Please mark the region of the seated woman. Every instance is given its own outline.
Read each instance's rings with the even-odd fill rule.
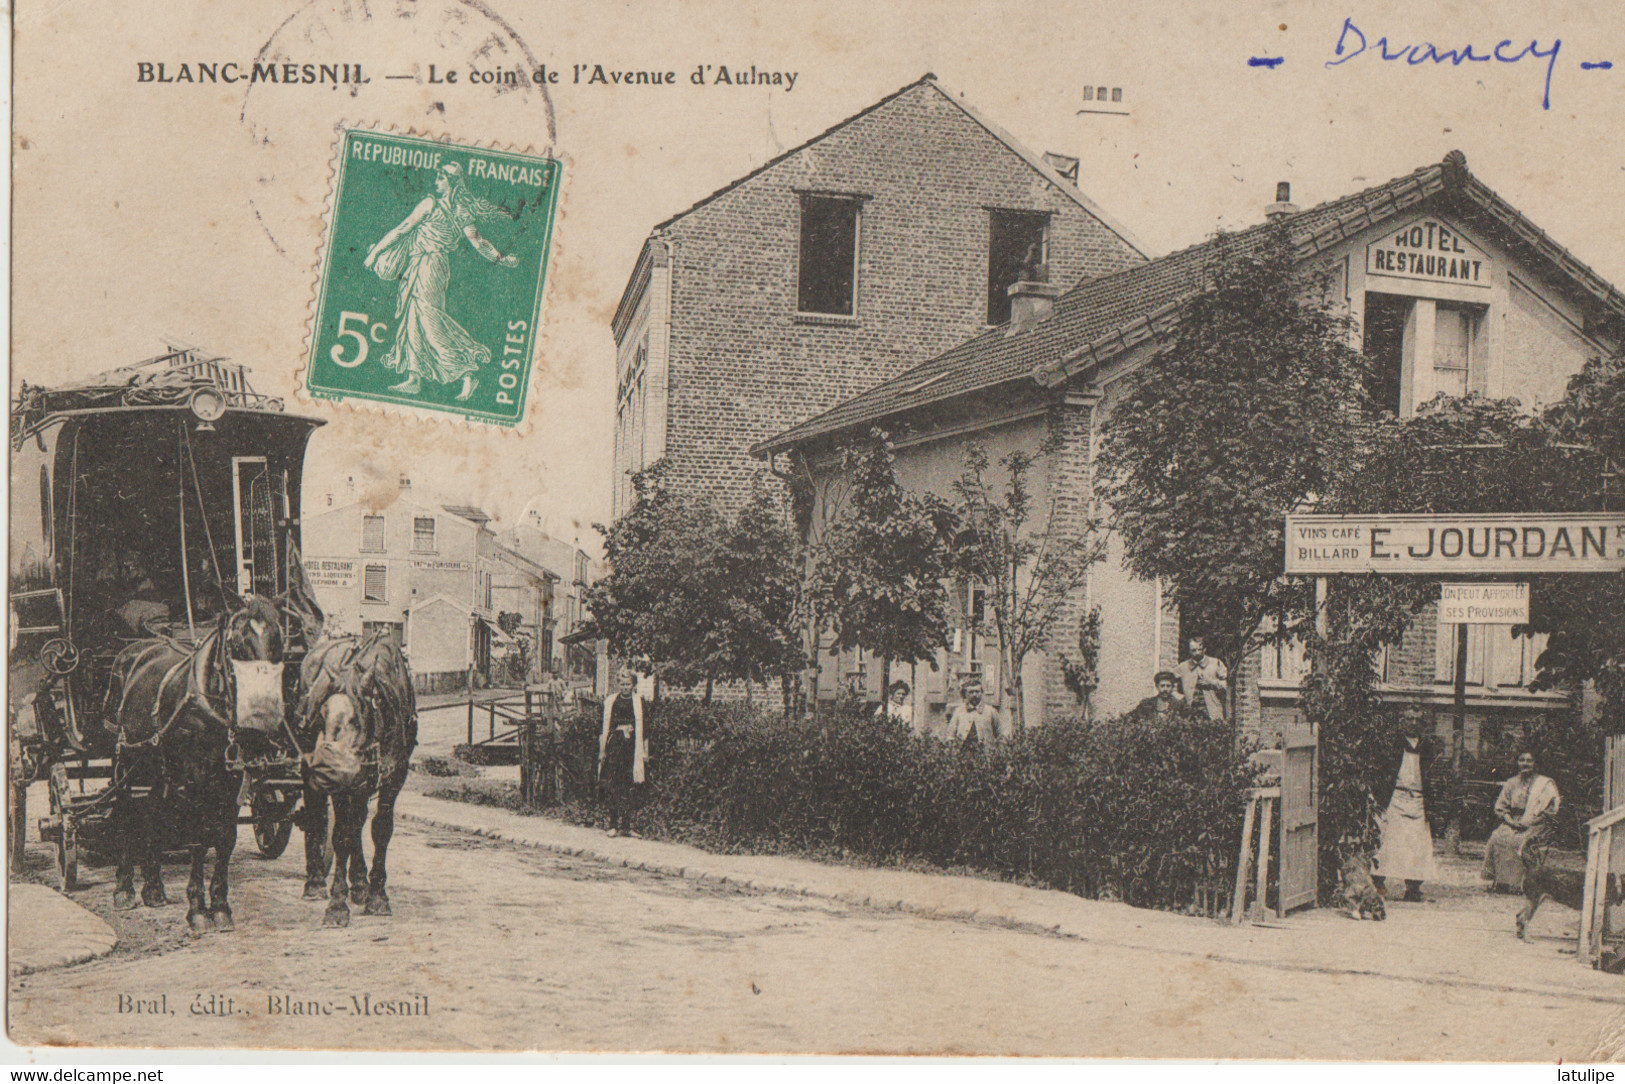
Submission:
[[[1493,810],[1500,823],[1487,842],[1481,877],[1490,882],[1489,891],[1518,892],[1522,890],[1525,867],[1524,856],[1527,848],[1538,845],[1548,836],[1561,804],[1558,788],[1551,778],[1535,773],[1536,760],[1532,752],[1525,750],[1518,755],[1518,774],[1504,782]]]

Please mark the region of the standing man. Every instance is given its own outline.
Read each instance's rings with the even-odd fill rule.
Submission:
[[[1178,665],[1175,672],[1185,701],[1196,711],[1205,713],[1212,721],[1224,721],[1229,718],[1228,705],[1227,669],[1219,659],[1206,656],[1204,639],[1200,636],[1193,636],[1188,641],[1189,657]]]
[[[961,685],[962,702],[953,709],[949,722],[951,737],[967,748],[979,745],[984,739],[991,744],[996,744],[1002,736],[997,710],[983,701],[984,691],[982,679],[979,674],[971,673],[963,679]]]
[[[563,678],[561,670],[557,662],[550,662],[545,670],[541,688],[547,705],[560,712],[565,711],[569,688]]]
[[[1156,673],[1154,679],[1157,695],[1141,700],[1132,713],[1135,718],[1146,722],[1163,723],[1171,722],[1185,710],[1187,704],[1176,693],[1178,678],[1173,671],[1164,670]]]
[[[1406,707],[1401,724],[1402,732],[1392,750],[1384,777],[1393,781],[1381,820],[1381,845],[1376,855],[1372,878],[1379,890],[1385,890],[1385,878],[1396,877],[1405,879],[1406,889],[1403,899],[1407,902],[1423,902],[1421,884],[1436,877],[1432,837],[1427,815],[1433,804],[1431,765],[1434,755],[1433,743],[1425,735],[1425,714],[1419,706]]]

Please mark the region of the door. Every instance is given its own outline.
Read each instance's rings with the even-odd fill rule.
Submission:
[[[1294,712],[1284,726],[1281,787],[1279,899],[1281,912],[1317,904],[1318,873],[1318,735],[1299,712]]]

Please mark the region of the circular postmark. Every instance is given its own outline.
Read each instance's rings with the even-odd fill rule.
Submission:
[[[322,236],[325,192],[334,143],[344,125],[382,125],[425,132],[454,141],[548,152],[557,144],[556,113],[548,89],[531,78],[547,59],[536,55],[507,19],[482,0],[312,0],[281,21],[254,56],[238,120],[252,148],[247,204],[267,242],[280,255],[301,264],[311,261]]]

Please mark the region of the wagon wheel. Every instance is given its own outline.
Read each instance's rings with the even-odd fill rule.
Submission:
[[[20,874],[24,869],[27,816],[27,774],[23,760],[21,742],[13,727],[9,741],[8,802],[7,813],[8,817],[10,870],[14,874]]]
[[[256,796],[251,802],[252,828],[258,852],[264,859],[273,860],[281,856],[289,842],[293,826],[293,821],[281,804],[262,801]]]
[[[56,870],[61,891],[65,893],[74,891],[77,887],[78,852],[76,826],[73,816],[69,810],[70,798],[68,779],[65,764],[53,764],[50,780],[51,806],[59,821],[56,843]]]

